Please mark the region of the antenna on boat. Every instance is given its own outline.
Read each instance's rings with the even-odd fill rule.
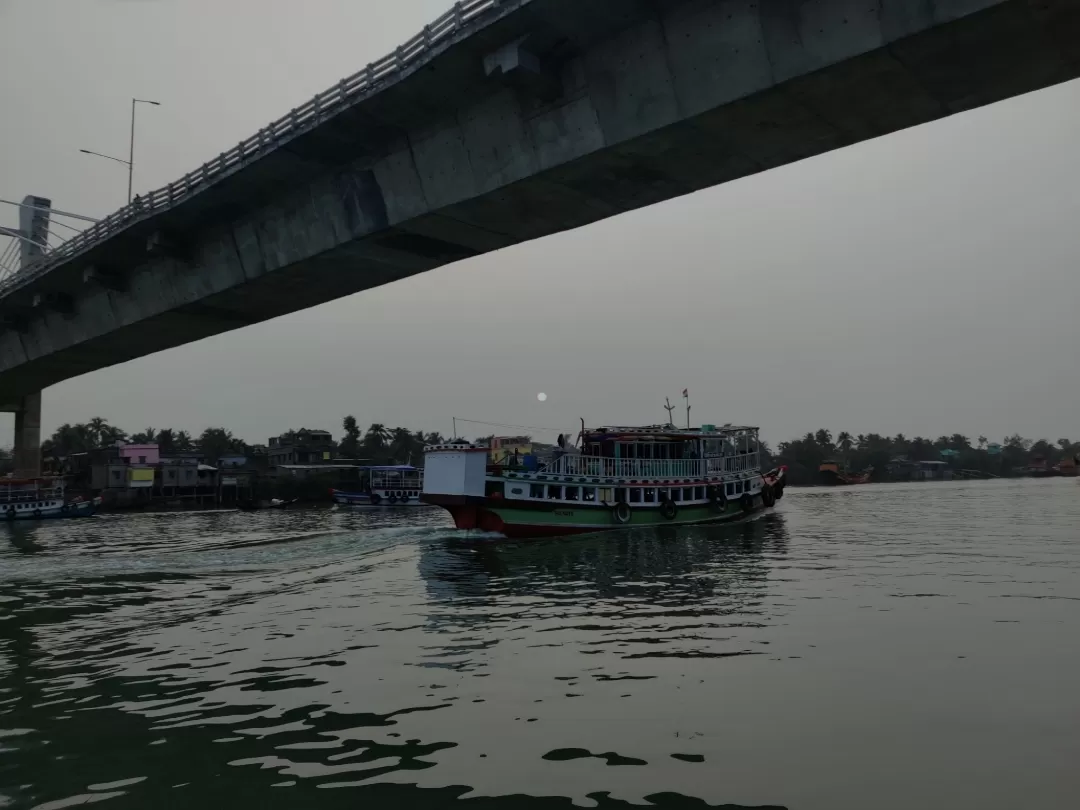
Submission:
[[[453,419],[453,438],[456,440],[458,437],[456,423],[456,417],[452,417]]]
[[[674,409],[674,406],[672,406],[668,397],[665,397],[665,409],[668,413],[668,424],[674,426],[674,423],[672,417],[672,413]]]
[[[687,425],[688,431],[691,427],[690,416],[691,406],[689,402],[688,395],[688,389],[684,388],[683,393],[684,400],[686,401]]]

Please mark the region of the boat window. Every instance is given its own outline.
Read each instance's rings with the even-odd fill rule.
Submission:
[[[580,500],[580,495],[581,487],[569,486],[565,488],[565,493],[564,500],[575,501]]]
[[[629,503],[640,503],[642,500],[642,490],[639,488],[632,488],[628,490],[629,496]]]
[[[725,489],[726,487],[726,495],[729,497],[735,494],[734,483],[727,483]]]
[[[655,503],[657,498],[656,489],[650,487],[643,490],[644,498],[644,502],[649,503]]]
[[[530,487],[530,497],[536,499],[544,499],[544,484],[531,484]]]
[[[595,488],[587,487],[583,488],[582,495],[582,500],[585,501],[595,502],[597,499],[597,492]]]
[[[523,489],[519,487],[511,489],[511,493],[516,495],[520,495],[523,494]]]
[[[706,496],[704,486],[699,486],[694,489],[694,500],[704,500]]]
[[[738,481],[735,485],[735,494],[739,494],[743,493],[744,489],[744,482]]]
[[[547,490],[547,498],[550,500],[558,500],[562,498],[562,485],[548,485]]]
[[[623,488],[618,488],[614,490],[614,503],[622,503],[626,502],[627,498],[627,490]]]
[[[684,488],[682,491],[682,501],[690,501],[694,500],[694,488]]]

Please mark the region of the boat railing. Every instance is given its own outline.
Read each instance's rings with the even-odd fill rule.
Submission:
[[[568,453],[557,458],[543,468],[540,472],[555,475],[630,479],[635,480],[656,479],[660,480],[696,478],[755,470],[759,468],[759,458],[757,452],[729,456],[701,459],[620,459]]]
[[[634,479],[679,479],[701,477],[705,475],[705,462],[701,459],[668,460],[664,459],[622,459],[574,454],[566,454],[556,459],[540,471],[555,475]]]
[[[708,475],[720,475],[758,469],[760,465],[758,452],[754,452],[710,458],[706,459]]]
[[[372,474],[371,481],[372,488],[379,489],[422,489],[423,472],[419,470],[406,472],[387,472],[381,473],[377,471]]]

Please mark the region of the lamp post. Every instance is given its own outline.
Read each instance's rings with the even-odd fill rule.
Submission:
[[[135,119],[136,105],[140,103],[160,106],[159,102],[148,100],[132,98],[131,129],[129,156],[128,164],[129,170],[128,202],[130,205],[132,198],[133,173],[134,161],[135,125]]]
[[[102,157],[128,166],[128,205],[132,200],[134,161],[135,127],[136,105],[142,103],[156,106],[160,106],[159,102],[149,100],[133,98],[132,100],[131,123],[129,153],[129,159],[126,160],[90,150],[80,149],[80,152],[87,154]]]

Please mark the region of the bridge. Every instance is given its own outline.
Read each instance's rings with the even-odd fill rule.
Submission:
[[[476,255],[585,224],[1080,76],[1080,0],[575,0],[466,0],[386,58],[364,68],[178,181],[138,199],[51,252],[24,256],[23,268],[0,281],[0,408],[17,412],[16,448],[20,469],[30,473],[36,463],[41,389],[68,378],[325,302]]]

